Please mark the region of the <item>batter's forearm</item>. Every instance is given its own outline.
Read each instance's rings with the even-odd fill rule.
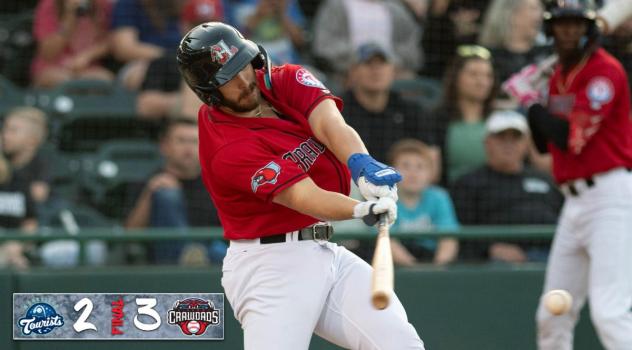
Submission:
[[[309,122],[313,132],[317,139],[325,145],[336,157],[341,163],[346,164],[350,156],[355,153],[369,153],[357,132],[347,124],[337,108],[333,100],[329,99],[325,99],[316,106],[309,117]]]
[[[366,147],[360,137],[354,129],[345,124],[346,125],[340,127],[341,129],[337,135],[330,141],[331,145],[326,145],[334,154],[338,160],[344,164],[346,164],[351,155],[357,153],[364,153],[368,154]]]
[[[309,178],[305,178],[282,191],[274,197],[273,202],[285,206],[301,213],[307,215],[326,221],[332,221],[345,220],[353,218],[353,210],[358,201],[339,193],[324,190],[320,188]]]

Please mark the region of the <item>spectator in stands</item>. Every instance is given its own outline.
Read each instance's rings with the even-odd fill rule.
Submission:
[[[432,0],[430,6],[425,24],[421,43],[425,57],[425,64],[422,71],[422,75],[437,79],[441,79],[444,75],[447,67],[455,53],[458,46],[472,44],[476,42],[479,31],[482,15],[485,11],[489,0]]]
[[[139,117],[146,119],[162,119],[166,117],[184,117],[196,119],[200,103],[199,99],[183,81],[172,56],[164,56],[150,63],[148,74],[137,97],[136,110]],[[180,19],[180,29],[183,34],[199,24],[210,21],[221,21],[225,18],[222,0],[188,0],[184,5]]]
[[[616,29],[612,34],[605,37],[604,42],[604,47],[618,59],[623,65],[627,73],[628,77],[632,77],[632,17],[618,27]],[[627,79],[631,89],[632,89],[632,79]]]
[[[99,64],[99,60],[109,54],[108,33],[110,9],[110,2],[106,0],[83,1],[79,0],[40,0],[35,12],[34,25],[34,34],[37,41],[37,53],[32,63],[31,70],[32,82],[35,87],[50,88],[70,79],[85,78],[105,80],[112,80],[114,74]]]
[[[403,180],[398,185],[398,220],[391,228],[391,232],[397,232],[420,233],[431,230],[458,230],[458,224],[450,195],[443,189],[431,184],[436,170],[436,160],[434,151],[422,142],[414,139],[402,139],[394,144],[389,151],[389,163],[402,174]],[[437,264],[445,264],[453,261],[457,257],[458,249],[458,243],[456,239],[448,238],[438,240],[425,238],[404,239],[401,244],[394,239],[392,244],[394,263],[402,265],[412,265],[418,261],[431,261]]]
[[[494,58],[495,67],[497,78],[501,83],[524,67],[532,63],[536,63],[548,56],[551,52],[549,47],[544,46],[545,39],[540,30],[543,16],[543,7],[540,0],[493,0],[486,14],[479,38],[479,44],[490,49]]]
[[[182,8],[181,19],[181,32],[186,33],[192,28],[201,23],[212,21],[223,21],[225,17],[224,5],[222,0],[187,0]]]
[[[178,228],[220,226],[216,211],[209,199],[201,178],[198,157],[198,140],[197,125],[195,121],[188,119],[169,119],[160,140],[160,150],[165,159],[164,166],[151,178],[145,183],[129,190],[138,195],[131,195],[135,200],[130,206],[129,214],[125,223],[125,228],[166,227]],[[153,250],[153,260],[158,263],[175,263],[187,252],[181,243],[176,243],[155,244]],[[221,241],[216,241],[211,247],[209,253],[210,259],[215,262],[220,261],[225,253],[226,245]]]
[[[34,107],[20,107],[10,111],[3,122],[2,135],[3,151],[13,170],[12,175],[15,181],[28,190],[29,198],[39,205],[48,199],[50,190],[50,171],[48,161],[38,152],[47,135],[47,124],[44,112]]]
[[[357,0],[353,1],[337,0],[326,0],[321,6],[318,12],[313,25],[313,54],[321,61],[321,68],[328,73],[333,74],[335,78],[342,81],[353,59],[354,54],[360,46],[369,42],[376,42],[393,56],[397,69],[397,77],[413,77],[422,63],[421,50],[419,46],[420,38],[420,29],[413,16],[400,1],[392,0]]]
[[[504,225],[555,224],[562,204],[562,197],[548,175],[525,165],[529,144],[527,137],[529,132],[525,116],[516,112],[507,110],[494,112],[486,122],[486,134],[484,142],[487,158],[486,164],[464,175],[455,182],[451,189],[459,221],[465,225]],[[543,261],[548,251],[548,243],[530,241],[494,242],[487,244],[465,242],[461,240],[463,259],[483,259],[488,258],[494,261],[517,263],[527,261]]]
[[[179,14],[179,6],[176,0],[118,0],[115,4],[112,16],[112,29],[111,42],[113,55],[119,61],[126,64],[119,72],[119,80],[129,89],[136,90],[147,84],[152,88],[156,85],[160,85],[162,91],[176,91],[180,85],[180,78],[175,60],[175,51],[182,36]]]
[[[435,133],[434,140],[441,146],[442,154],[442,184],[446,185],[459,176],[484,163],[485,159],[485,154],[482,141],[485,134],[484,121],[492,110],[496,89],[491,55],[489,51],[481,46],[472,45],[458,46],[456,55],[446,73],[444,80],[444,92],[439,106],[433,115],[436,120],[433,124]]]
[[[34,205],[28,194],[28,189],[25,187],[12,176],[10,164],[5,158],[2,152],[2,139],[0,136],[0,232],[4,229],[21,229],[28,233],[34,232],[37,228],[37,221],[35,217]],[[19,242],[10,241],[0,244],[0,268],[8,266],[12,266],[18,268],[25,268],[29,266],[29,260],[24,256],[25,245]]]
[[[389,148],[394,142],[404,137],[415,138],[434,145],[431,131],[427,124],[426,117],[422,107],[417,104],[405,100],[390,89],[394,80],[395,70],[394,59],[391,53],[376,43],[369,42],[360,46],[356,51],[348,77],[350,88],[341,96],[345,104],[344,115],[346,120],[360,135],[365,142],[370,153],[377,159],[384,162]]]
[[[259,0],[255,10],[245,21],[245,31],[252,40],[264,46],[269,54],[273,65],[278,65],[286,63],[301,63],[299,52],[303,47],[306,41],[302,26],[304,25],[304,19],[302,15],[292,18],[289,14],[289,4],[296,1],[280,0]]]

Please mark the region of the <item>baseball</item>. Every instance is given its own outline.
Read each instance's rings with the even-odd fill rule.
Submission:
[[[548,291],[544,296],[544,304],[547,309],[551,314],[556,315],[561,315],[569,311],[572,305],[572,298],[571,294],[564,290],[559,289],[555,290]]]
[[[192,333],[192,334],[196,334],[200,329],[200,325],[198,321],[192,320],[188,322],[187,327],[188,331]]]

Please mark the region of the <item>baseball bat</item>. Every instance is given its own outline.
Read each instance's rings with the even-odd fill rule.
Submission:
[[[602,8],[597,11],[597,24],[603,34],[609,34],[632,16],[632,3],[628,0],[611,0],[605,4]]]
[[[385,308],[389,305],[391,297],[393,293],[394,278],[393,271],[393,262],[391,250],[389,228],[384,214],[381,214],[378,224],[378,232],[374,254],[372,261],[373,273],[372,278],[371,297],[371,301],[374,308],[381,310]]]

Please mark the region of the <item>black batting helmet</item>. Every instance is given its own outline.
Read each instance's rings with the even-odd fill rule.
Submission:
[[[591,39],[596,37],[598,33],[596,25],[597,12],[596,14],[597,6],[595,0],[550,0],[546,5],[546,10],[544,13],[544,26],[545,32],[548,36],[552,36],[552,22],[557,19],[564,18],[581,18],[586,20],[589,24],[587,36]]]
[[[230,25],[218,22],[207,22],[199,25],[189,31],[180,42],[177,52],[177,60],[180,72],[189,86],[205,104],[220,103],[222,98],[218,88],[229,81],[251,62],[255,69],[265,68],[267,60],[265,50],[260,46],[249,40],[245,39],[239,31]]]

